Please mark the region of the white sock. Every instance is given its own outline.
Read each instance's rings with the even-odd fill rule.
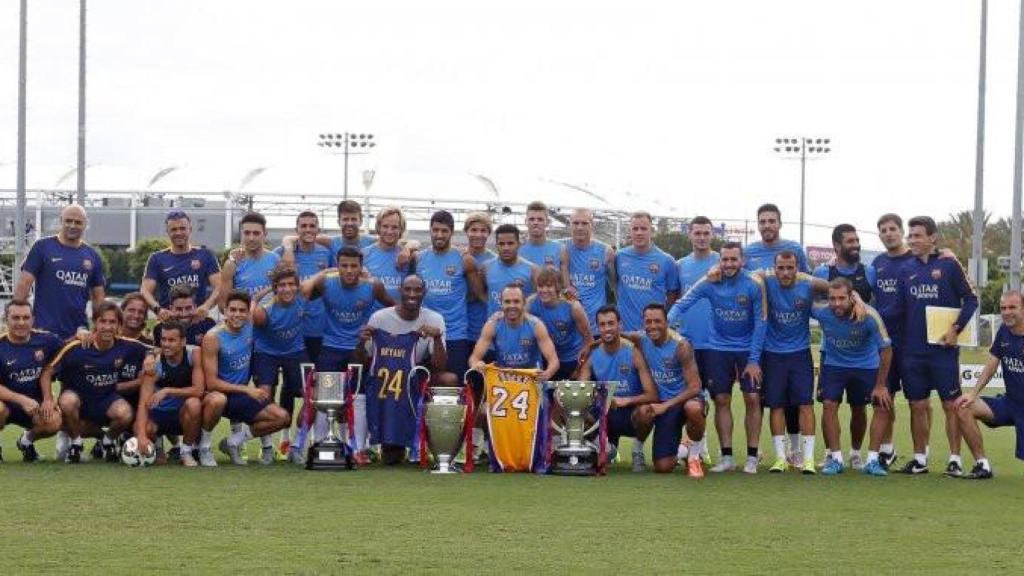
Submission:
[[[354,416],[354,439],[357,450],[365,450],[368,439],[368,425],[366,413],[366,398],[365,394],[357,394],[354,398],[353,410]]]
[[[924,455],[926,459],[930,456],[930,445],[926,445]]]
[[[709,456],[707,438],[707,432],[706,430],[703,436],[700,441],[700,456],[702,457]]]
[[[814,458],[815,444],[816,437],[813,435],[809,435],[805,436],[802,436],[802,442],[803,446],[802,453],[804,460]]]
[[[915,453],[914,458],[920,465],[925,466],[927,465],[927,451],[924,453]]]
[[[228,444],[237,447],[243,445],[247,439],[247,429],[242,428],[237,431],[232,433],[228,438]]]
[[[893,443],[882,443],[878,452],[888,454],[893,454],[895,449]]]
[[[81,447],[84,443],[82,437],[78,436],[72,439],[71,440],[71,444],[74,445]]]
[[[849,458],[852,460],[860,457],[860,450],[858,449],[851,449],[849,453]]]
[[[692,458],[699,458],[707,452],[706,443],[706,436],[700,440],[692,444],[690,448],[690,452],[689,456]]]
[[[283,441],[291,443],[292,433],[293,427],[289,426],[281,431],[282,442]]]
[[[212,446],[212,431],[201,429],[200,448],[202,450],[210,450]]]
[[[800,449],[801,435],[798,433],[795,434],[791,433],[788,435],[789,445],[789,449],[791,453],[799,453]]]
[[[231,422],[230,425],[230,429],[231,433],[235,433],[239,431],[244,424],[240,422]]]
[[[775,452],[776,458],[784,458],[786,455],[786,437],[783,435],[772,435],[772,441]]]
[[[841,450],[834,451],[830,451],[830,455],[833,460],[841,464],[844,462],[843,455]]]
[[[268,448],[268,447],[272,448],[274,444],[273,435],[265,435],[260,437],[261,443],[262,448]]]
[[[632,454],[642,454],[644,451],[644,442],[637,439],[633,439],[632,448]]]
[[[109,436],[109,432],[105,432],[102,436],[101,438],[101,442],[103,446],[110,446],[114,444],[114,440]]]
[[[977,460],[977,464],[980,464],[985,470],[990,471],[991,471],[991,469],[989,461],[987,458],[982,458]]]
[[[879,452],[870,450],[867,453],[867,458],[866,463],[870,464],[871,462],[879,460]]]
[[[958,454],[951,454],[949,458],[949,462],[955,462],[960,465],[961,465],[962,468],[962,460],[960,455]]]

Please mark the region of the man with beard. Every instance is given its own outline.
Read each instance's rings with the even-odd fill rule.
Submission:
[[[449,212],[442,210],[433,214],[430,220],[431,250],[418,253],[416,260],[416,273],[424,282],[423,306],[441,315],[445,322],[447,362],[446,370],[461,377],[467,371],[469,350],[467,304],[471,294],[474,299],[486,301],[486,292],[474,258],[470,253],[461,253],[451,248],[451,241],[454,230],[454,218]]]
[[[152,253],[148,259],[140,289],[148,308],[152,310],[161,321],[176,317],[170,309],[170,291],[177,286],[191,286],[199,302],[196,314],[200,319],[206,318],[213,307],[217,305],[221,278],[220,267],[213,253],[205,247],[196,247],[190,244],[192,229],[190,218],[186,212],[173,209],[165,218],[166,231],[171,247]]]
[[[543,357],[544,369],[537,374],[537,381],[551,380],[559,368],[559,362],[553,341],[542,321],[526,312],[523,288],[517,285],[509,285],[501,290],[501,314],[496,314],[487,321],[469,359],[470,367],[482,371],[485,366],[484,357],[493,346],[495,363],[500,368],[540,369]]]
[[[259,213],[251,212],[242,217],[239,225],[242,243],[241,247],[232,250],[224,265],[222,278],[224,295],[236,289],[244,290],[251,296],[270,285],[270,273],[280,260],[281,257],[265,248],[266,232],[266,218]]]
[[[502,292],[508,286],[519,286],[525,299],[534,292],[535,283],[540,267],[519,256],[520,234],[518,227],[512,224],[502,224],[495,231],[495,242],[499,258],[486,262],[481,268],[488,294],[488,315],[492,315],[503,307]]]

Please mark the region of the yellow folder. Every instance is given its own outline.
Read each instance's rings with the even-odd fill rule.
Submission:
[[[929,344],[939,344],[940,339],[956,321],[960,312],[960,308],[933,306],[926,306],[925,310],[927,330],[927,339]],[[976,323],[973,318],[964,326],[959,335],[957,341],[959,345],[977,347]]]

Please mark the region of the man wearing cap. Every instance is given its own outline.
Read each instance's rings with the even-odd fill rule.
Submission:
[[[171,309],[170,293],[172,288],[179,285],[193,286],[196,302],[200,303],[195,312],[196,321],[202,320],[216,304],[220,287],[220,269],[215,255],[207,248],[193,246],[190,241],[192,230],[190,218],[186,212],[173,209],[165,218],[166,232],[170,241],[170,247],[153,253],[148,260],[140,290],[148,305],[161,321],[169,320],[175,316]]]

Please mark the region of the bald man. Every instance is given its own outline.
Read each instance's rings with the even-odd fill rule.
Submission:
[[[51,332],[64,339],[74,336],[78,328],[88,326],[86,307],[90,300],[95,306],[104,300],[105,296],[102,263],[99,253],[82,240],[89,221],[84,208],[73,204],[64,208],[60,215],[60,230],[56,235],[38,239],[32,246],[21,269],[21,276],[15,291],[15,299],[28,299],[31,289],[35,286],[34,314],[36,327]]]

